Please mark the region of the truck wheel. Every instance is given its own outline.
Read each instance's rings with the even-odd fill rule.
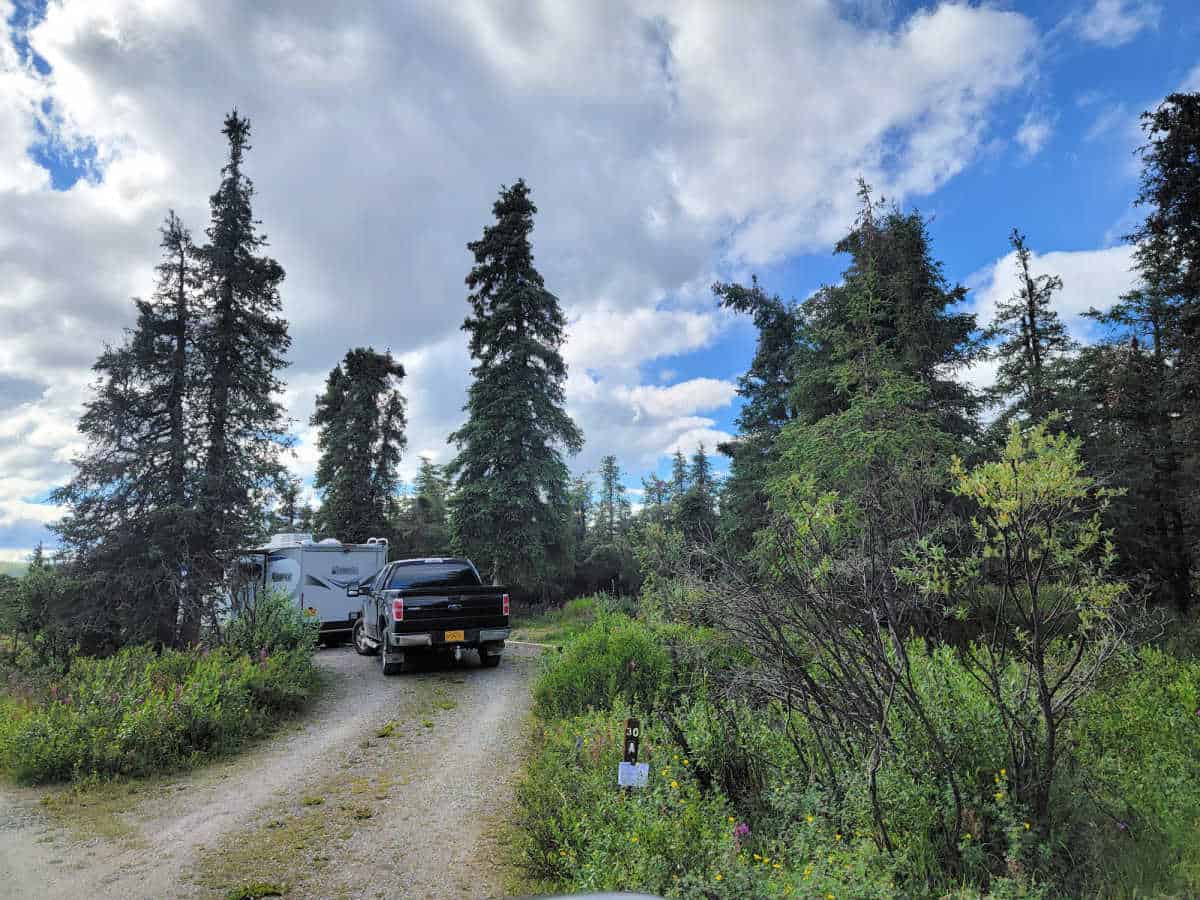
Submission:
[[[370,644],[366,639],[364,623],[361,617],[355,624],[353,632],[353,642],[356,652],[361,655],[368,656],[378,653],[378,647]]]
[[[478,651],[482,667],[490,668],[494,668],[499,665],[501,658],[501,654],[489,655],[485,646],[480,646]]]
[[[381,660],[381,671],[384,676],[391,676],[401,673],[404,663],[404,654],[400,652],[387,653],[386,648],[382,648],[379,655]]]

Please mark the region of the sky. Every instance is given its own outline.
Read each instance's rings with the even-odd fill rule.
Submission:
[[[1093,338],[1079,312],[1109,305],[1133,283],[1123,236],[1136,222],[1138,115],[1175,90],[1200,90],[1200,6],[1193,0],[1048,0],[983,3],[811,0],[790,3],[651,0],[338,4],[315,0],[0,0],[0,370],[0,561],[22,559],[62,513],[46,497],[71,476],[71,459],[84,449],[76,429],[97,355],[134,321],[132,298],[151,293],[161,221],[174,208],[201,241],[223,157],[222,117],[235,106],[253,125],[247,172],[256,184],[255,211],[287,276],[282,292],[293,339],[285,399],[297,441],[289,466],[310,485],[318,454],[308,419],[328,370],[354,345],[390,349],[407,368],[409,447],[401,472],[410,479],[422,454],[447,462],[446,435],[460,423],[470,365],[463,331],[469,241],[480,236],[499,187],[525,177],[540,210],[532,237],[537,266],[569,319],[567,404],[588,442],[571,464],[576,472],[595,471],[601,455],[616,454],[635,489],[642,474],[667,471],[671,452],[715,445],[736,430],[736,381],[754,353],[752,325],[717,308],[709,285],[756,275],[768,290],[798,300],[837,278],[845,263],[831,249],[855,217],[855,180],[861,175],[888,199],[930,217],[934,250],[948,278],[971,288],[965,305],[983,322],[1016,285],[1006,235],[1016,225],[1035,251],[1035,267],[1065,280],[1056,305],[1080,341]],[[985,363],[961,376],[983,386],[992,375]]]

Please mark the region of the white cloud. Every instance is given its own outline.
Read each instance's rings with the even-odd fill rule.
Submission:
[[[446,461],[445,435],[459,423],[469,365],[461,332],[468,241],[479,235],[498,185],[526,176],[541,210],[533,237],[538,266],[568,313],[569,406],[592,443],[577,464],[586,467],[594,452],[617,452],[626,468],[652,465],[665,449],[724,436],[708,413],[728,406],[729,384],[709,379],[643,386],[642,364],[713,346],[728,322],[706,292],[714,274],[828,245],[853,218],[854,178],[861,172],[896,201],[929,193],[964,168],[980,150],[994,103],[1023,83],[1033,64],[1037,36],[1027,17],[985,6],[945,3],[901,19],[872,2],[758,6],[751,14],[737,4],[639,0],[500,8],[486,2],[355,7],[291,0],[184,2],[180,0],[69,0],[48,5],[45,18],[25,37],[52,70],[44,77],[4,38],[0,44],[0,386],[19,391],[20,413],[0,436],[0,474],[23,492],[5,502],[21,504],[65,479],[91,362],[134,318],[129,297],[150,291],[160,220],[173,206],[200,239],[223,157],[220,117],[237,104],[256,127],[247,169],[257,184],[256,211],[288,276],[282,290],[294,340],[287,403],[298,424],[297,471],[310,474],[317,458],[306,420],[323,377],[351,345],[389,347],[408,367],[410,478],[420,451]],[[53,192],[48,173],[28,156],[41,122],[62,154],[94,154],[93,177]],[[42,513],[8,506],[0,546],[25,546]],[[0,19],[12,14],[11,0],[0,0]]]
[[[1049,118],[1042,114],[1031,111],[1025,117],[1017,131],[1015,137],[1016,141],[1022,148],[1027,159],[1036,156],[1041,150],[1049,139],[1053,131],[1053,123]]]
[[[1054,294],[1052,305],[1076,340],[1087,342],[1091,335],[1091,323],[1081,315],[1092,308],[1107,309],[1136,284],[1136,275],[1132,271],[1132,246],[1123,244],[1103,249],[1082,251],[1055,251],[1031,255],[1031,269],[1034,275],[1059,275],[1063,281],[1063,289]],[[967,284],[973,288],[973,309],[981,326],[990,323],[994,317],[998,303],[1013,296],[1019,288],[1015,252],[1011,252],[971,276]]]
[[[1198,64],[1187,75],[1178,89],[1182,92],[1193,92],[1200,91],[1200,64]]]
[[[1129,42],[1143,30],[1157,28],[1162,11],[1159,3],[1152,0],[1096,0],[1089,9],[1072,19],[1077,32],[1085,40],[1106,46],[1115,47]]]

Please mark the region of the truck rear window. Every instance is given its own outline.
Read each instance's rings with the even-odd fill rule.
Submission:
[[[479,586],[481,583],[473,568],[466,563],[415,563],[396,566],[391,575],[387,588],[392,590],[412,588],[446,588]]]

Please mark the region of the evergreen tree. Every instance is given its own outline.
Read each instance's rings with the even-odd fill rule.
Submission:
[[[299,515],[299,499],[301,495],[302,487],[301,481],[293,477],[287,476],[282,478],[276,488],[277,502],[271,521],[271,529],[278,532],[295,532]]]
[[[651,521],[661,526],[666,524],[668,516],[670,493],[670,484],[655,475],[651,475],[642,479],[642,484],[645,498],[644,515]]]
[[[204,535],[200,576],[208,584],[220,577],[224,556],[258,539],[262,518],[253,501],[257,492],[280,475],[280,453],[288,444],[285,416],[279,398],[283,385],[279,377],[290,342],[286,322],[281,316],[279,288],[285,273],[277,261],[260,253],[267,243],[252,212],[253,184],[243,171],[244,154],[249,148],[250,122],[233,111],[223,123],[230,150],[218,190],[210,198],[211,220],[206,232],[209,242],[198,251],[203,264],[206,317],[198,339],[203,361],[203,415],[205,451],[198,502]],[[189,640],[195,636],[201,609],[188,609],[185,632]]]
[[[320,529],[346,542],[360,543],[374,536],[391,536],[399,485],[398,466],[405,446],[405,400],[397,388],[406,371],[388,352],[379,353],[367,347],[349,350],[342,362],[330,371],[323,394],[319,395],[310,423],[319,429],[318,439],[321,455],[316,472],[315,487],[324,493],[318,517]]]
[[[1015,227],[1008,238],[1016,254],[1019,282],[1017,294],[998,305],[995,317],[986,334],[988,339],[1001,339],[993,351],[1000,362],[996,383],[990,392],[995,401],[1016,400],[1001,418],[1006,421],[1015,416],[1026,422],[1041,422],[1058,407],[1062,389],[1060,360],[1074,345],[1056,311],[1051,308],[1052,295],[1063,287],[1061,278],[1055,275],[1033,275],[1031,269],[1031,253],[1022,234]]]
[[[157,284],[151,300],[136,300],[138,319],[121,346],[106,348],[93,367],[99,376],[78,427],[87,440],[87,451],[75,460],[76,475],[55,494],[55,501],[67,506],[70,512],[55,526],[68,558],[83,575],[88,595],[103,599],[108,607],[91,611],[94,620],[103,620],[130,640],[153,637],[164,644],[177,644],[178,608],[185,582],[181,572],[189,568],[201,545],[196,505],[197,447],[201,446],[198,422],[199,372],[195,349],[199,314],[197,258],[189,233],[172,211],[161,229],[162,260],[157,267]]]
[[[407,549],[415,555],[424,557],[447,555],[450,551],[450,537],[447,507],[448,485],[442,468],[423,455],[413,487],[405,539]]]
[[[481,239],[468,245],[476,262],[466,280],[471,311],[464,324],[475,365],[466,408],[467,422],[450,437],[460,451],[448,469],[457,482],[450,510],[455,542],[493,579],[543,594],[570,564],[568,473],[561,452],[578,452],[584,438],[563,407],[566,366],[561,355],[565,321],[556,297],[547,290],[534,264],[529,238],[536,209],[523,180],[508,188],[502,188],[493,210],[497,222],[485,228]]]
[[[727,549],[736,556],[745,553],[753,545],[753,534],[767,522],[767,497],[763,487],[774,459],[774,442],[781,428],[793,415],[789,402],[795,379],[794,367],[803,331],[799,311],[776,296],[769,296],[760,286],[756,277],[752,277],[750,288],[735,284],[713,284],[713,291],[724,308],[751,315],[758,332],[756,351],[749,370],[738,379],[738,393],[744,401],[737,420],[738,434],[735,440],[718,445],[718,451],[730,458],[730,472],[723,489],[719,531]]]
[[[630,505],[625,493],[621,470],[615,456],[609,455],[602,458],[600,470],[601,487],[600,492],[600,501],[597,508],[597,530],[607,542],[612,543],[622,534],[630,513]]]
[[[686,492],[688,485],[688,462],[682,450],[678,448],[672,458],[672,468],[671,479],[669,483],[671,501],[678,502]]]
[[[905,213],[893,207],[880,216],[869,186],[859,181],[860,213],[854,229],[836,245],[836,252],[848,254],[851,260],[840,284],[824,287],[802,305],[803,332],[793,368],[797,375],[790,399],[793,417],[810,424],[847,409],[856,393],[870,387],[860,379],[877,376],[886,369],[909,380],[922,393],[921,408],[933,412],[941,430],[965,439],[976,436],[980,397],[954,377],[954,373],[980,357],[984,348],[975,336],[975,315],[952,311],[965,298],[966,288],[948,283],[941,263],[933,257],[926,221],[918,212]],[[871,356],[876,363],[887,357],[886,368],[864,362]]]
[[[716,536],[717,518],[714,487],[711,465],[703,444],[700,444],[693,455],[688,476],[689,486],[678,503],[675,523],[686,539],[693,542],[707,542]]]
[[[572,527],[576,554],[585,553],[584,549],[590,535],[589,524],[591,520],[593,506],[592,487],[590,479],[585,474],[572,479],[569,491]]]

